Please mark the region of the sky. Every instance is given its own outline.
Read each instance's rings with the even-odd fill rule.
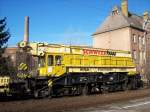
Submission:
[[[29,40],[33,42],[43,42],[59,44],[64,44],[83,45],[87,45],[92,46],[92,35],[110,13],[113,8],[115,5],[120,6],[121,2],[121,0],[0,0],[0,19],[4,17],[7,17],[7,28],[9,28],[9,33],[10,31],[11,36],[8,42],[8,46],[16,46],[18,42],[22,41],[23,40],[24,30],[24,17],[29,15],[30,19],[30,26]],[[128,0],[129,7],[129,11],[137,14],[142,16],[143,12],[146,11],[150,11],[150,0]]]

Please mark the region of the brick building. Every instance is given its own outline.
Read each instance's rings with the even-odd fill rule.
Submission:
[[[128,0],[122,0],[121,7],[115,6],[108,16],[96,31],[93,35],[93,47],[111,49],[124,50],[129,51],[131,52],[134,60],[136,64],[137,71],[141,74],[143,74],[143,79],[148,80],[146,79],[150,80],[150,71],[148,67],[150,66],[150,21],[149,14],[148,12],[144,12],[142,16],[140,16],[131,12],[128,11]]]
[[[16,65],[16,51],[19,49],[16,47],[9,47],[5,49],[5,53],[2,55],[5,57],[10,57],[14,66]]]

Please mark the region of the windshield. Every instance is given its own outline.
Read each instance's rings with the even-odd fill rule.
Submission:
[[[61,65],[62,57],[58,55],[55,57],[56,66],[57,64],[58,66]]]
[[[48,57],[48,66],[53,66],[53,57],[54,56],[50,55]]]
[[[39,57],[38,62],[39,67],[44,67],[45,65],[45,56],[41,56],[43,57]]]

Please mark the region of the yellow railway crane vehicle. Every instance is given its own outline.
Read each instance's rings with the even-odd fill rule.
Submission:
[[[18,46],[16,54],[15,70],[16,75],[12,76],[0,77],[0,93],[8,94],[16,97],[20,96],[24,96],[28,95],[36,97],[57,96],[70,95],[74,95],[87,94],[109,92],[130,89],[137,89],[142,87],[142,82],[140,74],[136,73],[136,68],[130,52],[128,51],[124,51],[109,49],[105,49],[95,48],[87,46],[80,46],[53,44],[44,43],[40,42],[29,42],[29,17],[25,17],[25,29],[23,41],[18,43]]]
[[[39,43],[39,45],[36,44],[38,43],[32,43],[37,47],[31,47],[33,48],[31,51],[32,54],[35,55],[39,56],[39,75],[44,76],[53,76],[58,77],[62,75],[64,75],[64,73],[79,72],[77,73],[84,72],[95,72],[99,73],[100,72],[104,73],[115,72],[127,72],[129,76],[130,75],[135,75],[136,73],[135,65],[131,57],[131,56],[130,52],[124,51],[118,51],[102,49],[96,49],[89,47],[75,46],[71,46],[59,45]],[[32,44],[31,42],[31,46],[33,46]]]
[[[105,49],[94,48],[86,46],[73,46],[54,44],[31,42],[28,46],[30,50],[27,51],[32,55],[33,60],[38,63],[37,69],[36,67],[35,71],[33,75],[33,68],[27,73],[30,75],[25,75],[22,77],[27,76],[28,80],[32,78],[32,81],[29,81],[30,85],[30,90],[37,90],[33,92],[35,96],[39,96],[39,94],[43,94],[44,92],[47,94],[59,96],[60,95],[72,95],[88,93],[99,92],[123,90],[127,88],[134,89],[138,88],[141,84],[140,75],[136,73],[135,65],[132,59],[130,51],[124,51]],[[25,48],[21,42],[19,48]],[[34,79],[38,83],[32,85]],[[33,85],[37,85],[36,87],[32,87]],[[32,67],[27,67],[30,68]]]

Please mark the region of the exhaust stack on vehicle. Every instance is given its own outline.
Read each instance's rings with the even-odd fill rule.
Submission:
[[[24,37],[23,41],[25,45],[26,47],[29,41],[29,17],[27,16],[26,15],[25,20],[24,33]]]

